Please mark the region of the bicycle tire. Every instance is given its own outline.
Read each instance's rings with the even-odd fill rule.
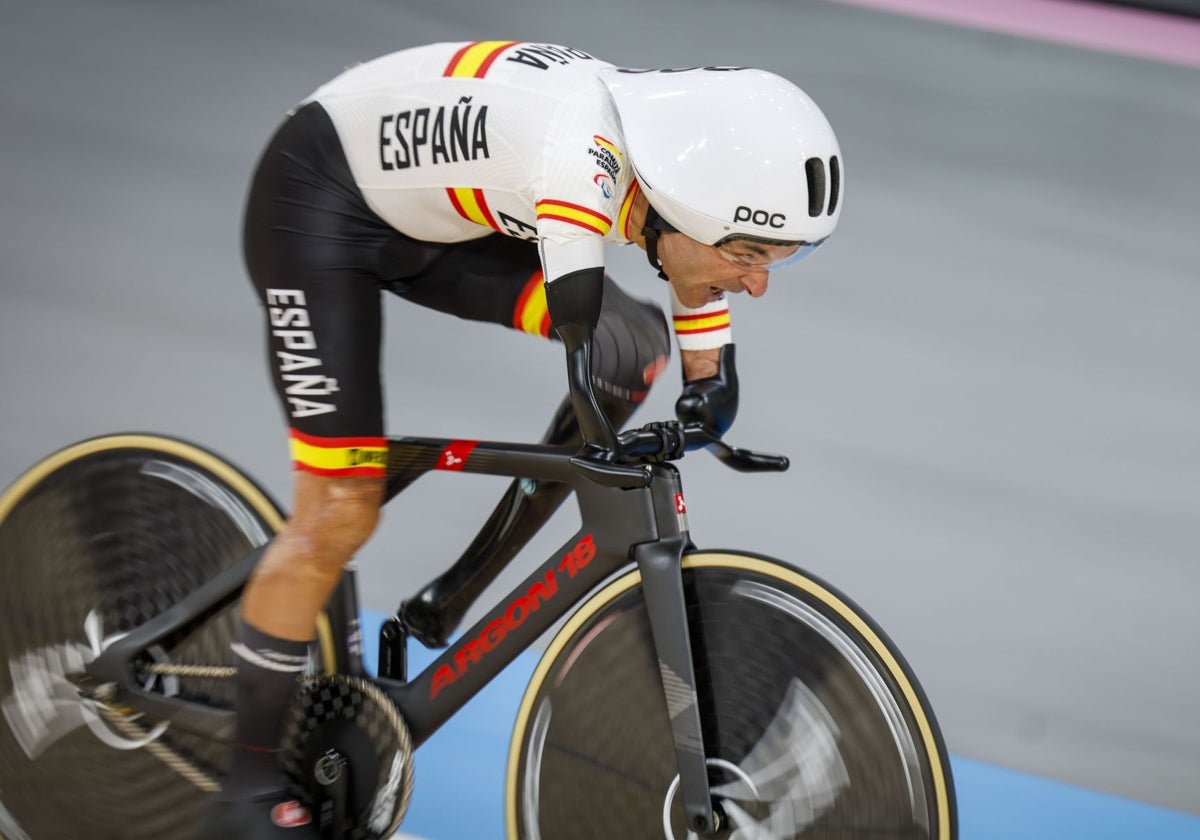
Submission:
[[[957,838],[957,818],[952,775],[941,734],[924,693],[895,646],[862,610],[828,584],[771,558],[737,552],[697,552],[684,556],[683,573],[711,785],[726,818],[721,838]],[[505,797],[507,837],[529,840],[608,838],[671,840],[688,837],[674,789],[677,772],[669,718],[637,570],[615,580],[585,602],[556,635],[538,665],[520,705],[510,748]]]
[[[201,782],[221,777],[227,752],[219,743],[169,728],[148,748],[125,750],[106,745],[81,718],[83,704],[68,680],[90,648],[84,625],[89,612],[98,615],[104,637],[130,630],[178,602],[205,581],[269,539],[283,524],[283,515],[268,495],[244,474],[209,451],[177,439],[140,433],[94,438],[61,450],[32,467],[0,496],[0,707],[0,837],[16,840],[68,837],[105,838],[188,838],[195,835],[207,793]],[[159,654],[166,662],[233,665],[229,645],[236,630],[236,602],[164,643]],[[232,709],[232,679],[179,679],[180,694]],[[150,730],[156,722],[116,715],[100,724],[129,739],[132,732]],[[318,626],[318,658],[328,670],[337,666],[327,620]],[[190,781],[164,767],[163,748],[199,773]],[[63,702],[46,718],[50,695]]]

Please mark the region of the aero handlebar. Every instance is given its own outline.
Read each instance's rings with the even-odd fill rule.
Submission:
[[[708,450],[726,466],[741,472],[785,471],[790,467],[789,459],[785,456],[737,448],[723,441],[719,436],[700,424],[683,424],[671,421],[651,423],[643,427],[619,434],[620,453],[611,460],[600,457],[575,457],[571,462],[587,479],[606,486],[634,487],[647,486],[651,479],[651,472],[647,464],[682,458],[686,451],[704,448]]]

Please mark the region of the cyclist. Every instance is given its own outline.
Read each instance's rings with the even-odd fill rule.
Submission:
[[[838,143],[823,113],[797,86],[764,70],[716,67],[663,71],[621,70],[576,49],[547,44],[489,41],[419,46],[352,67],[298,104],[264,151],[250,189],[244,228],[245,261],[266,313],[270,365],[289,428],[296,483],[291,519],[267,549],[244,593],[237,654],[237,729],[231,776],[206,817],[205,837],[316,837],[310,815],[288,796],[275,763],[281,720],[306,659],[316,619],[348,560],[375,530],[383,497],[386,451],[380,378],[381,292],[390,291],[421,306],[561,340],[567,346],[570,393],[545,436],[547,443],[581,443],[588,458],[610,458],[616,435],[668,362],[669,334],[660,309],[625,293],[604,274],[604,244],[637,244],[668,285],[684,380],[676,414],[724,433],[735,419],[738,391],[726,293],[765,294],[770,270],[806,256],[833,232],[840,214],[841,170]],[[563,486],[513,484],[493,515],[490,529],[455,568],[401,610],[405,625],[426,644],[442,644],[465,607],[563,500]],[[449,449],[442,468],[454,468],[459,458]]]

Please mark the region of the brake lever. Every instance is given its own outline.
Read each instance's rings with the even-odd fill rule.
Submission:
[[[684,428],[689,448],[705,448],[726,466],[740,472],[786,471],[790,466],[790,459],[786,456],[739,448],[726,443],[722,438],[701,424],[689,424]]]
[[[709,449],[723,464],[739,472],[762,472],[771,471],[780,472],[788,470],[791,462],[787,456],[742,449],[728,445],[722,441],[715,444],[710,445]]]

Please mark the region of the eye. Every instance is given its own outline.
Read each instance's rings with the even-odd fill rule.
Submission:
[[[741,268],[757,268],[769,265],[770,261],[770,255],[754,250],[744,248],[738,249],[730,247],[718,247],[718,251],[724,259]]]

